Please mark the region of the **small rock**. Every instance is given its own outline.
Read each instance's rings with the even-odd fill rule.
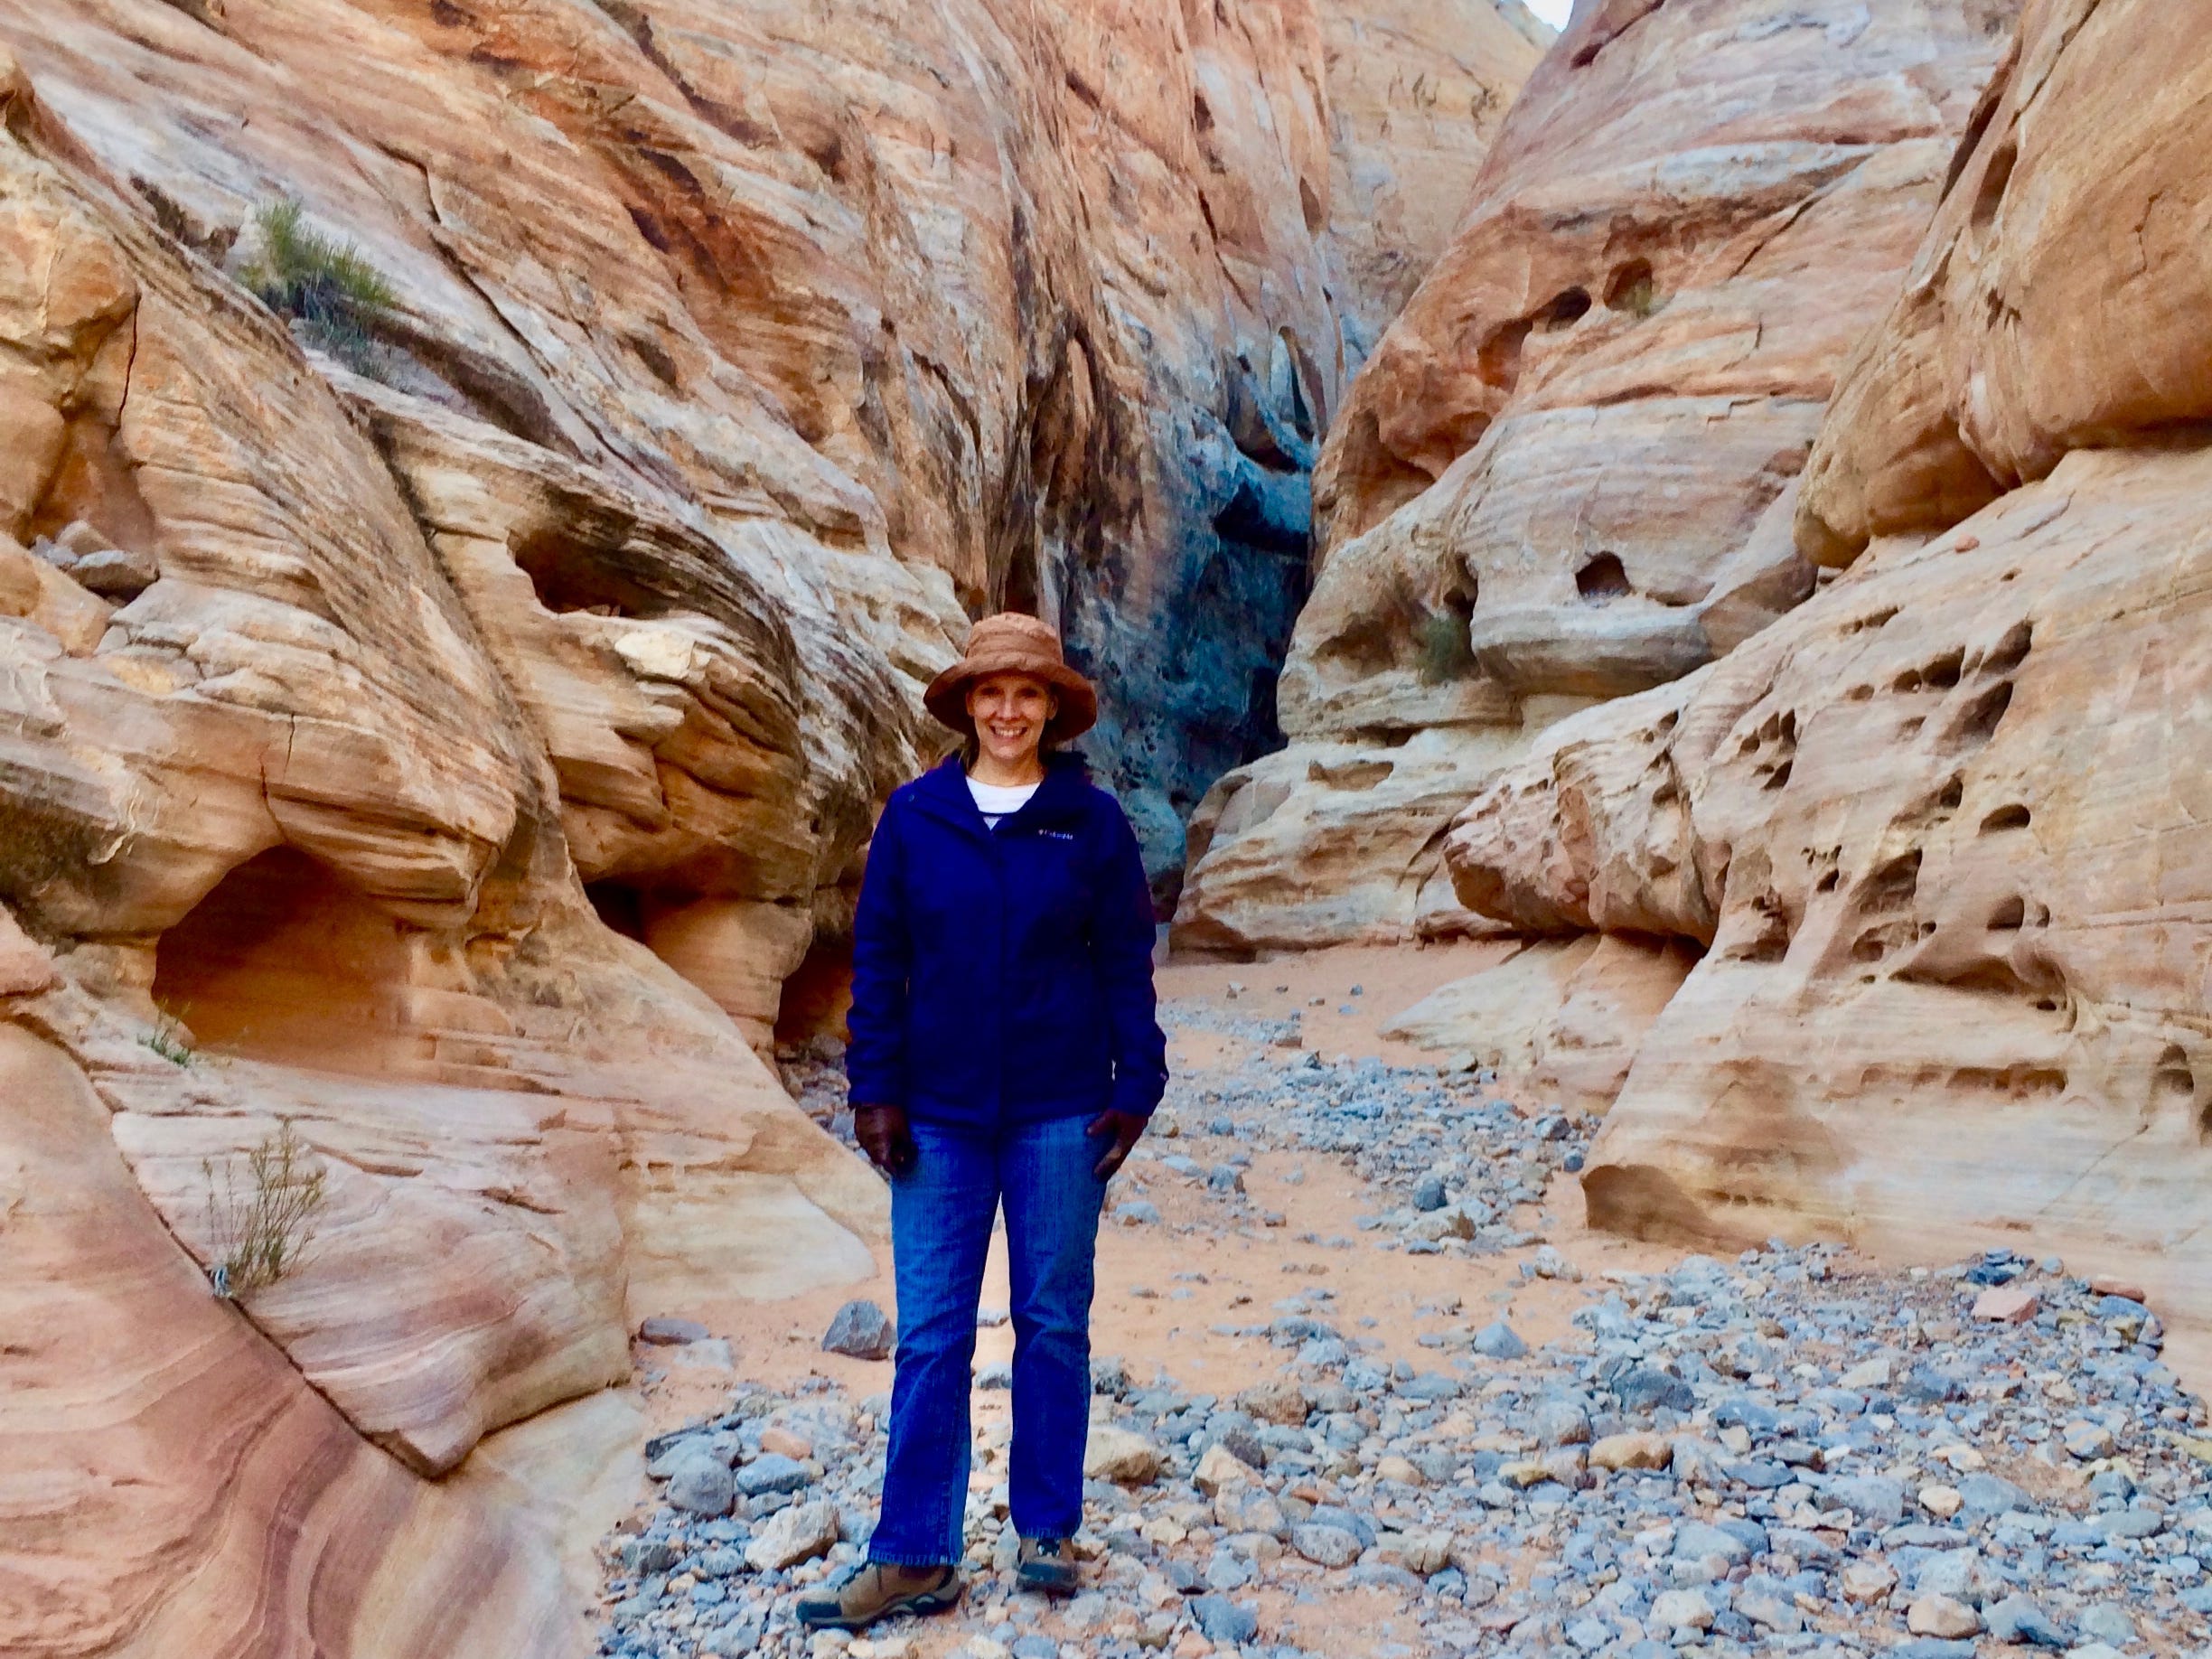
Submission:
[[[1653,1432],[1626,1432],[1602,1437],[1590,1445],[1587,1459],[1591,1467],[1616,1471],[1626,1469],[1658,1470],[1668,1468],[1673,1457],[1673,1444],[1665,1436]]]
[[[707,1326],[694,1320],[669,1316],[652,1316],[644,1319],[639,1326],[637,1337],[641,1343],[656,1345],[674,1345],[706,1341],[711,1334]]]
[[[773,1493],[795,1493],[811,1484],[812,1476],[807,1467],[791,1457],[767,1451],[735,1473],[736,1488],[749,1498]]]
[[[1882,1600],[1889,1595],[1898,1583],[1898,1573],[1885,1561],[1877,1560],[1855,1562],[1845,1568],[1839,1576],[1839,1587],[1846,1601],[1860,1605],[1866,1605]]]
[[[1962,1602],[1944,1595],[1928,1595],[1917,1598],[1907,1609],[1907,1628],[1915,1635],[1957,1640],[1975,1635],[1981,1628],[1981,1619],[1974,1610]]]
[[[1362,1551],[1361,1542],[1354,1533],[1334,1525],[1310,1523],[1291,1528],[1291,1546],[1308,1560],[1326,1568],[1343,1568],[1357,1559]]]
[[[837,1505],[826,1500],[789,1505],[770,1517],[760,1528],[745,1551],[747,1562],[757,1571],[779,1570],[825,1553],[840,1537],[841,1525]]]
[[[1683,1523],[1677,1531],[1672,1550],[1675,1560],[1691,1561],[1720,1558],[1733,1565],[1748,1562],[1753,1554],[1748,1543],[1734,1533],[1707,1523],[1693,1521]]]
[[[1113,1212],[1115,1220],[1125,1226],[1158,1225],[1161,1220],[1160,1213],[1155,1204],[1146,1200],[1133,1199],[1121,1202]]]
[[[1902,1520],[1906,1495],[1901,1481],[1878,1475],[1832,1478],[1827,1484],[1825,1494],[1831,1504],[1846,1508],[1870,1524],[1882,1527],[1895,1526]]]
[[[1701,1632],[1711,1628],[1715,1616],[1714,1609],[1702,1592],[1695,1589],[1673,1589],[1663,1592],[1653,1599],[1648,1625],[1658,1629],[1671,1631],[1692,1630]]]
[[[736,1482],[730,1469],[717,1456],[703,1451],[685,1457],[671,1472],[664,1494],[665,1501],[675,1508],[691,1514],[715,1517],[729,1514],[736,1495]]]
[[[2110,1430],[2100,1425],[2082,1419],[2067,1424],[2062,1432],[2062,1441],[2068,1453],[2077,1459],[2092,1460],[2111,1457],[2115,1449],[2114,1438]]]
[[[1506,1323],[1498,1321],[1485,1326],[1475,1336],[1472,1344],[1475,1352],[1493,1359],[1512,1360],[1524,1357],[1529,1352],[1527,1345]]]
[[[1237,1456],[1223,1443],[1217,1441],[1209,1446],[1200,1459],[1193,1476],[1193,1484],[1208,1495],[1214,1495],[1231,1484],[1251,1480],[1255,1474],[1254,1468]],[[1097,1430],[1092,1430],[1095,1444]]]
[[[1579,1405],[1571,1401],[1553,1398],[1539,1401],[1532,1414],[1532,1424],[1540,1445],[1550,1447],[1589,1444],[1592,1429],[1588,1415]]]
[[[2095,1275],[2088,1280],[2090,1292],[2100,1297],[2108,1296],[2119,1297],[2140,1304],[2147,1304],[2148,1297],[2140,1282],[2115,1275]]]
[[[1921,1488],[1917,1495],[1921,1507],[1941,1519],[1948,1519],[1959,1514],[1964,1506],[1964,1500],[1959,1490],[1947,1485],[1931,1484]]]
[[[158,580],[159,568],[152,555],[118,548],[108,548],[77,558],[69,567],[69,576],[88,591],[118,603],[128,603]]]
[[[1214,1643],[1241,1644],[1251,1641],[1258,1632],[1259,1619],[1255,1610],[1240,1605],[1219,1593],[1194,1597],[1188,1605],[1194,1621],[1207,1638]]]
[[[1087,1479],[1106,1480],[1129,1486],[1148,1485],[1157,1478],[1164,1461],[1160,1451],[1139,1433],[1110,1425],[1094,1424],[1090,1428],[1083,1471]]]
[[[1243,1391],[1236,1398],[1237,1407],[1260,1420],[1294,1428],[1303,1428],[1309,1415],[1309,1406],[1302,1387],[1288,1379],[1278,1379]]]
[[[2099,1602],[2085,1609],[2076,1618],[2077,1635],[2094,1641],[2106,1643],[2116,1648],[2123,1648],[2137,1640],[2138,1633],[2133,1620],[2123,1609],[2111,1602]]]
[[[2027,1595],[2014,1594],[1989,1605],[1983,1614],[1987,1633],[1999,1643],[2057,1648],[2067,1645],[2069,1638],[2066,1631]]]
[[[885,1311],[873,1300],[855,1299],[839,1308],[820,1345],[824,1351],[866,1360],[883,1360],[892,1353],[895,1343],[895,1327]]]
[[[1992,1287],[1982,1291],[1973,1305],[1972,1317],[1977,1320],[2010,1324],[2023,1323],[2034,1317],[2039,1308],[2039,1298],[2034,1289],[2016,1283]]]
[[[1437,1211],[1443,1208],[1448,1200],[1447,1186],[1443,1176],[1431,1172],[1421,1177],[1415,1186],[1412,1195],[1412,1205],[1415,1210],[1425,1213]]]

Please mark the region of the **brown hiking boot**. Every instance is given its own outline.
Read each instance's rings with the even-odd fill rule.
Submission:
[[[1077,1566],[1073,1553],[1063,1540],[1021,1539],[1017,1567],[1017,1579],[1023,1588],[1054,1596],[1071,1596],[1078,1587]]]
[[[884,1618],[904,1613],[932,1613],[950,1607],[959,1600],[961,1587],[957,1570],[952,1565],[910,1567],[867,1561],[839,1583],[809,1593],[797,1600],[793,1608],[800,1622],[809,1627],[860,1630]]]

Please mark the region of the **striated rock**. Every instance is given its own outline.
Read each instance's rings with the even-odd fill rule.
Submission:
[[[2201,455],[2081,451],[1936,542],[1877,546],[1835,586],[1699,676],[1563,724],[1545,756],[1503,778],[1468,808],[1449,849],[1471,900],[1535,918],[1631,913],[1711,947],[1643,1042],[1584,1179],[1594,1218],[1621,1228],[1742,1238],[1822,1231],[1938,1253],[2030,1223],[2041,1247],[2129,1274],[2182,1317],[2204,1317],[2203,1262],[2187,1241],[2205,1204],[2199,979],[2174,903],[2195,858],[2192,769],[2182,764],[2204,696],[2188,673],[2160,666],[2157,698],[2142,694],[2142,664],[2167,664],[2200,550],[2166,528],[2201,513],[2212,471]],[[1617,792],[1579,790],[1574,812],[1594,833],[1514,837],[1503,831],[1593,776],[1641,782]]]
[[[1513,98],[1557,34],[1517,0],[1442,7],[1411,0],[1363,0],[1321,8],[1331,142],[1326,250],[1329,286],[1335,297],[1346,378],[1354,375],[1448,246]]]
[[[571,1651],[565,1605],[589,1590],[589,1577],[564,1585],[557,1541],[509,1496],[496,1500],[483,1485],[426,1483],[369,1445],[238,1310],[219,1302],[138,1191],[109,1134],[108,1111],[68,1055],[13,1024],[0,1026],[0,1213],[5,1214],[10,1271],[0,1297],[0,1456],[9,1473],[8,1547],[0,1565],[7,1651],[30,1655],[131,1651],[182,1654],[253,1653],[276,1630],[326,1651],[396,1659],[434,1652],[549,1659]]]
[[[1585,1180],[1594,1217],[1627,1229],[1745,1236],[1828,1231],[1922,1252],[1969,1248],[2031,1227],[2039,1245],[2144,1289],[2181,1321],[2207,1317],[2203,945],[2190,906],[2199,848],[2196,736],[2212,696],[2189,664],[2201,517],[2212,469],[2176,426],[2212,413],[2212,392],[2185,363],[2203,329],[2192,299],[2191,280],[2156,275],[2201,213],[2186,92],[2208,72],[2175,14],[2035,5],[1981,108],[1896,309],[1854,356],[1812,458],[1796,525],[1806,555],[1850,568],[1814,599],[1696,677],[1562,724],[1542,755],[1484,792],[1455,830],[1449,857],[1470,904],[1540,925],[1660,928],[1711,947],[1644,1042]]]
[[[1813,591],[1814,572],[1792,546],[1795,486],[1845,354],[1878,316],[1942,192],[1945,166],[2014,11],[2008,0],[1963,0],[1783,14],[1748,0],[1693,5],[1585,7],[1506,118],[1451,246],[1361,371],[1331,429],[1315,483],[1319,568],[1279,688],[1288,751],[1224,777],[1195,819],[1178,942],[1231,952],[1467,927],[1439,865],[1451,798],[1523,757],[1550,725],[1589,704],[1673,680],[1736,646]]]

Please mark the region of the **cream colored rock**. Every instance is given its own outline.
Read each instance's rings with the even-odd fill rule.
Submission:
[[[1145,1486],[1156,1479],[1162,1467],[1162,1455],[1153,1444],[1138,1432],[1096,1422],[1090,1427],[1084,1457],[1085,1479],[1109,1480],[1123,1486]]]
[[[1442,1053],[1467,1053],[1494,1069],[1530,1075],[1547,1100],[1578,1111],[1601,1115],[1617,1093],[1641,1040],[1692,968],[1697,954],[1679,942],[1656,942],[1614,936],[1532,942],[1497,966],[1441,988],[1389,1021],[1384,1033]]]
[[[1832,587],[1696,678],[1566,722],[1542,759],[1500,781],[1469,808],[1451,850],[1467,897],[1518,914],[1598,914],[1609,904],[1711,947],[1645,1038],[1584,1177],[1593,1218],[1617,1228],[1731,1238],[1838,1234],[1923,1254],[1954,1253],[2024,1226],[2049,1251],[2137,1279],[2179,1321],[2207,1317],[2205,1095],[2198,942],[2180,900],[2212,847],[2200,845],[2192,752],[2212,694],[2172,651],[2207,546],[2192,532],[2212,494],[2212,464],[2197,453],[2083,451],[1938,539],[1879,545]],[[1590,832],[1517,840],[1484,828],[1578,777],[1626,781],[1578,797]]]
[[[1256,1472],[1223,1445],[1215,1441],[1201,1457],[1192,1477],[1194,1486],[1211,1497],[1227,1487],[1253,1480]],[[1092,1430],[1092,1445],[1096,1446],[1098,1430]]]
[[[1214,830],[1195,858],[1178,912],[1177,941],[1210,950],[1303,948],[1326,922],[1345,937],[1399,937],[1466,923],[1436,879],[1451,784],[1469,792],[1529,751],[1547,726],[1591,702],[1671,681],[1734,647],[1811,592],[1814,574],[1792,546],[1793,492],[1840,365],[1887,302],[1942,191],[1945,169],[2012,14],[2004,0],[1939,0],[1830,17],[1728,0],[1697,6],[1584,8],[1504,123],[1452,245],[1361,371],[1331,429],[1315,483],[1320,572],[1297,626],[1278,695],[1290,755],[1324,751],[1338,774],[1390,765],[1420,776],[1354,797],[1279,755],[1216,786],[1268,792],[1259,830]],[[1218,824],[1238,817],[1233,792],[1214,811]]]
[[[1972,144],[1958,155],[1946,193],[1888,320],[1856,351],[1811,463],[1797,522],[1799,547],[1823,564],[1845,565],[1875,537],[1944,530],[2021,482],[2046,477],[2067,453],[2196,421],[2212,403],[2212,310],[2198,253],[2212,217],[2212,189],[2198,161],[2212,124],[2205,94],[2212,83],[2199,4],[2097,11],[2069,0],[2029,0],[2013,50],[1976,113]]]
[[[1589,1467],[1611,1471],[1665,1469],[1672,1463],[1673,1444],[1665,1435],[1646,1431],[1633,1431],[1600,1437],[1590,1445],[1588,1455]]]

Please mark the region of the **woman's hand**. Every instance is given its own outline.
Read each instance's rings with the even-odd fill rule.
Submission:
[[[1108,1110],[1090,1123],[1086,1132],[1092,1137],[1111,1137],[1111,1144],[1094,1168],[1094,1172],[1101,1181],[1109,1179],[1120,1168],[1134,1147],[1145,1132],[1149,1120],[1147,1116],[1119,1110]]]
[[[902,1174],[914,1163],[916,1154],[904,1109],[887,1105],[860,1105],[854,1108],[855,1138],[874,1166],[887,1176]]]

